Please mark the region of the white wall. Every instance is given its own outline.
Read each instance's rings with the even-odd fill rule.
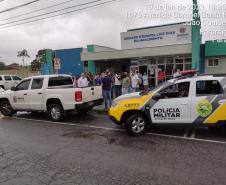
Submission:
[[[210,74],[226,74],[226,57],[221,57],[219,61],[219,65],[216,67],[208,67],[208,59],[206,59],[205,64],[205,73]]]

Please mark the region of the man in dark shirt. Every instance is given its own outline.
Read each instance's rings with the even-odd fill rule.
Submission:
[[[111,105],[112,102],[111,97],[111,96],[112,80],[110,76],[109,77],[108,73],[105,73],[105,75],[103,79],[102,80],[102,87],[103,95],[105,103],[105,109],[108,110],[108,109]],[[108,104],[109,102],[109,106],[108,108]]]

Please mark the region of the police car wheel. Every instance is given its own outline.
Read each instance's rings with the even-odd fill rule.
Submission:
[[[127,130],[131,135],[136,136],[143,134],[146,128],[146,121],[144,117],[140,114],[135,114],[133,115],[128,118],[127,118],[125,126]]]

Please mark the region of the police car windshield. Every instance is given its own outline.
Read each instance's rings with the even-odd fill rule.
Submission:
[[[147,95],[149,92],[154,91],[158,91],[162,89],[164,86],[164,88],[168,86],[173,84],[174,83],[168,81],[163,83],[162,83],[155,87],[141,91],[140,94],[142,96]]]

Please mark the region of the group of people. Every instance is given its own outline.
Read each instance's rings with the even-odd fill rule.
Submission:
[[[113,99],[125,94],[137,92],[148,89],[150,87],[148,74],[146,73],[141,74],[137,71],[131,72],[130,74],[126,72],[113,74],[108,70],[104,71],[104,72],[93,75],[90,73],[82,73],[80,77],[75,78],[75,86],[80,88],[85,87],[92,86],[90,85],[102,86],[103,98],[104,96],[105,104],[105,109],[107,109],[111,106],[112,100]],[[162,83],[166,80],[166,76],[163,70],[159,68],[158,77],[158,84]],[[174,77],[178,77],[180,75],[180,71],[178,69],[176,73],[174,73]]]
[[[137,92],[143,89],[148,89],[149,87],[149,82],[147,73],[141,74],[137,71],[129,73],[125,72],[112,74],[109,70],[104,71],[106,72],[99,73],[95,75],[93,75],[90,73],[82,73],[80,77],[75,77],[75,86],[78,87],[82,88],[83,87],[87,87],[93,85],[102,86],[103,96],[105,100],[105,107],[107,110],[109,106],[111,106],[112,99],[115,98],[119,97],[121,95],[129,93]]]

